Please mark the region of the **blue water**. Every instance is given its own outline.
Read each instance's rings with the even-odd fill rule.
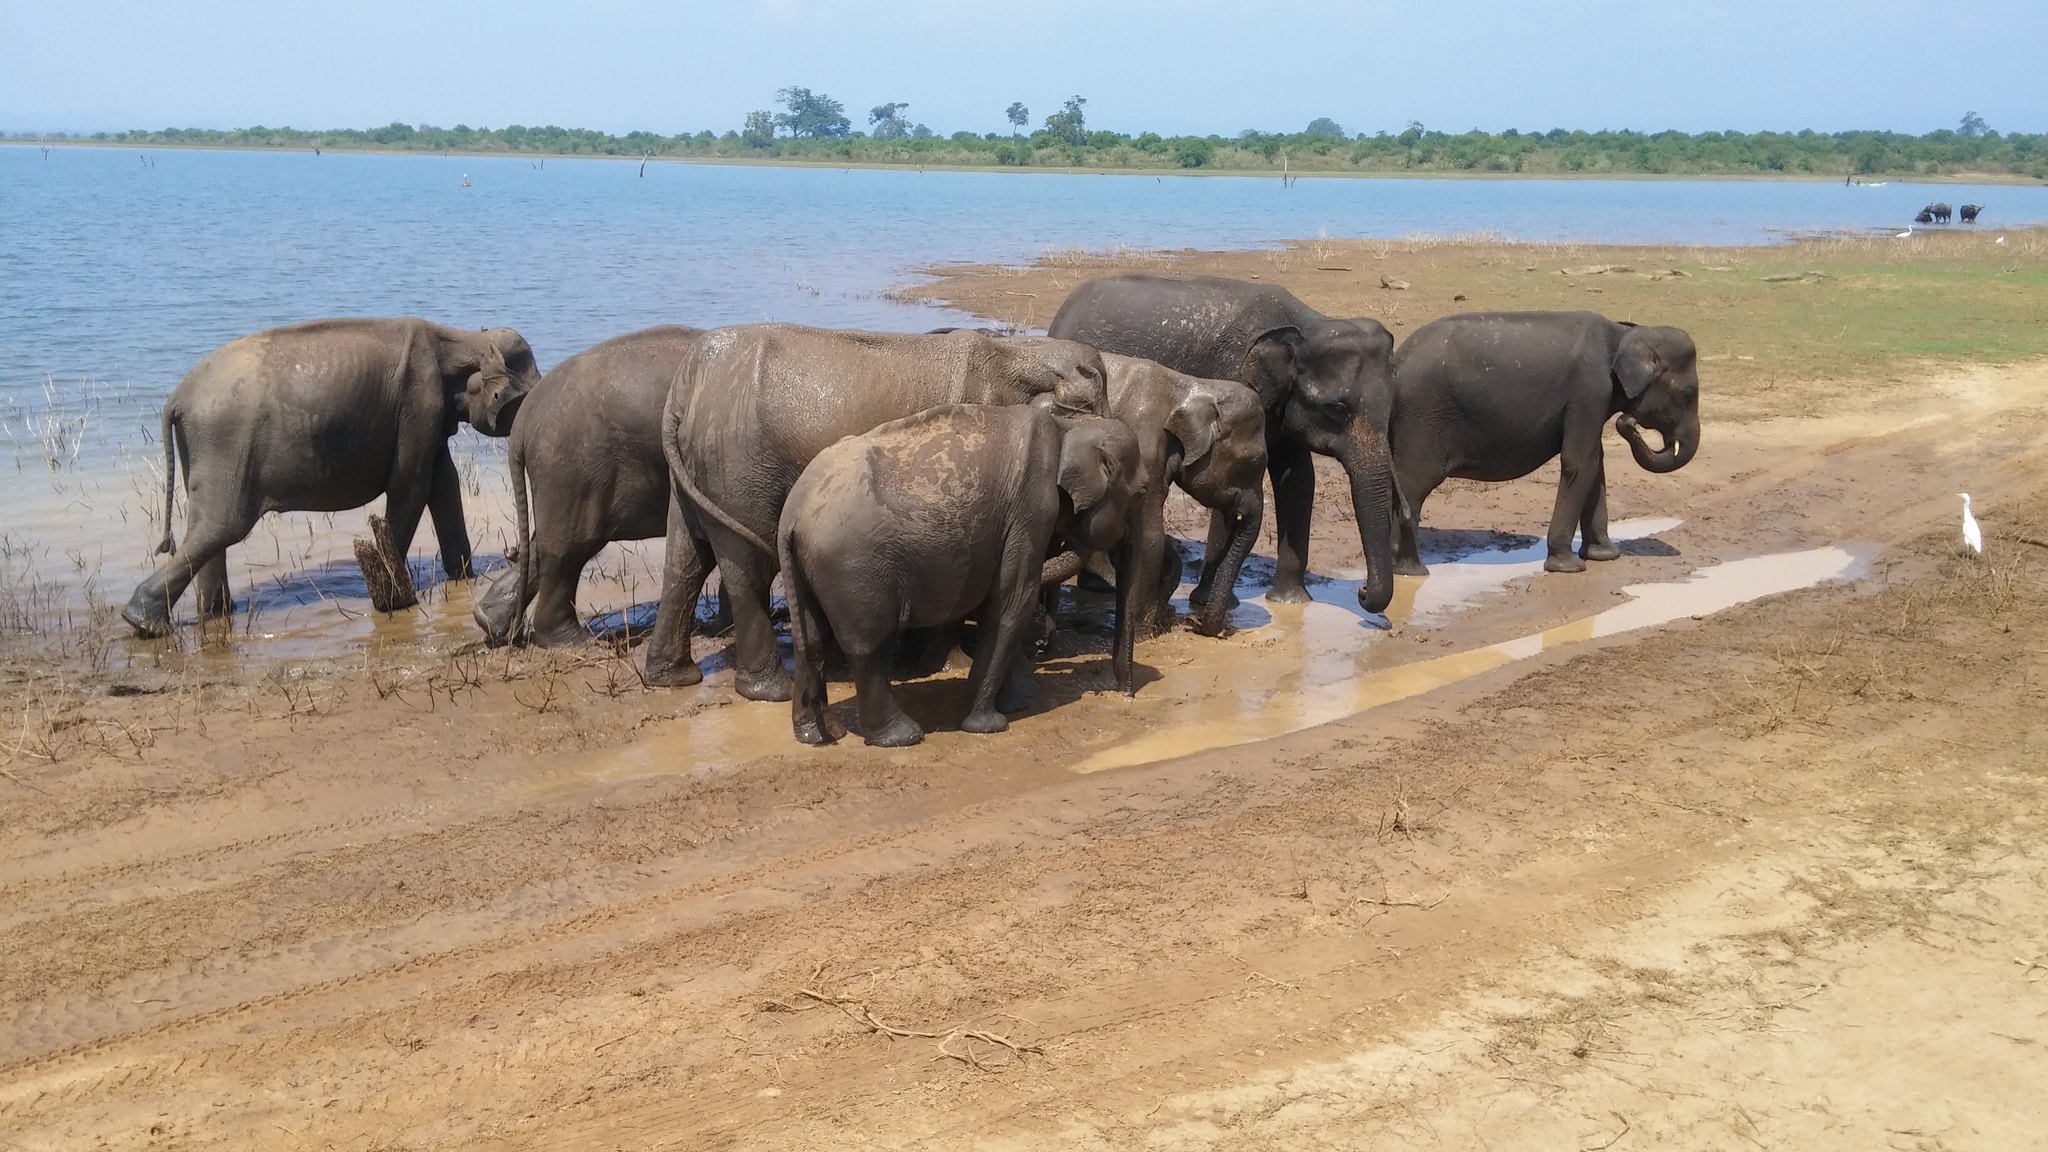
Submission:
[[[1769,243],[1792,232],[1902,227],[1924,201],[1984,202],[1990,227],[2048,218],[2048,187],[1906,185],[1862,189],[1824,182],[1305,179],[1286,189],[1277,178],[934,172],[704,166],[630,161],[200,151],[123,149],[0,147],[0,532],[94,544],[118,527],[125,570],[151,537],[137,517],[153,504],[156,414],[162,397],[204,353],[243,333],[316,316],[415,314],[458,326],[513,325],[530,340],[544,368],[605,337],[652,324],[766,320],[916,331],[963,317],[885,297],[933,263],[1026,261],[1054,247],[1241,248],[1325,233],[1335,238],[1491,231],[1511,238],[1666,243]],[[463,451],[473,458],[487,447],[465,432]]]
[[[1998,225],[2048,216],[2048,188],[1713,181],[1304,180],[1283,191],[1277,179],[795,169],[656,164],[592,160],[182,151],[139,152],[115,149],[0,147],[0,398],[91,381],[160,396],[206,351],[246,331],[327,314],[417,314],[456,325],[511,324],[527,336],[545,366],[617,332],[662,322],[708,324],[770,320],[911,330],[954,318],[883,297],[925,265],[955,261],[1022,261],[1056,247],[1242,247],[1301,237],[1394,236],[1491,230],[1516,238],[1687,243],[1764,243],[1791,231],[1901,227],[1926,199],[1985,202]]]

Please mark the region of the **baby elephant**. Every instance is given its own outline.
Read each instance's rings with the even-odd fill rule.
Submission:
[[[1395,392],[1391,439],[1397,482],[1406,511],[1398,518],[1395,572],[1424,575],[1416,540],[1422,505],[1447,476],[1493,482],[1518,479],[1557,457],[1562,467],[1548,538],[1546,572],[1583,572],[1586,560],[1612,560],[1620,553],[1609,537],[1602,433],[1611,417],[1639,466],[1653,473],[1669,473],[1689,464],[1700,444],[1697,356],[1691,337],[1679,329],[1613,321],[1591,312],[1503,312],[1454,315],[1425,324],[1404,340],[1394,356]],[[1653,449],[1643,435],[1644,427],[1660,433],[1663,447]],[[1579,556],[1570,550],[1575,529],[1583,538]]]
[[[969,680],[971,708],[961,726],[972,733],[1000,732],[1008,726],[1002,711],[1022,710],[1012,660],[1020,660],[1037,603],[1042,566],[1056,534],[1079,548],[1121,551],[1141,485],[1138,444],[1127,426],[1113,419],[1056,417],[1038,408],[949,404],[839,441],[816,456],[793,486],[779,522],[778,544],[795,648],[793,719],[796,738],[807,744],[828,744],[845,733],[827,710],[825,660],[835,641],[854,671],[861,731],[868,744],[895,747],[919,743],[924,731],[900,709],[889,683],[889,658],[904,629],[948,627],[972,615],[981,623]],[[1131,692],[1130,661],[1114,659],[1119,688]],[[1126,611],[1118,610],[1117,631],[1131,627]]]

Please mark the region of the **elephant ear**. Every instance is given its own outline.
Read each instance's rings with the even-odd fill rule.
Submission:
[[[484,346],[484,352],[478,369],[487,377],[509,376],[509,369],[502,353],[494,342],[486,340]]]
[[[1628,325],[1611,363],[1611,375],[1629,401],[1637,400],[1663,373],[1665,365],[1651,331]]]
[[[1245,356],[1242,379],[1259,391],[1261,398],[1268,406],[1291,390],[1299,372],[1299,363],[1304,334],[1298,327],[1290,325],[1269,329],[1258,334],[1253,340]]]
[[[1062,440],[1058,486],[1068,494],[1076,514],[1084,512],[1101,502],[1108,494],[1114,476],[1114,463],[1100,435],[1088,430],[1076,430],[1068,433]]]
[[[1190,467],[1207,455],[1213,446],[1216,429],[1222,419],[1214,399],[1198,395],[1189,397],[1173,409],[1166,420],[1166,430],[1182,444],[1182,467]]]

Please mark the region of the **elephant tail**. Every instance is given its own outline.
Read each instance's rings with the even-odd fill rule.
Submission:
[[[528,590],[534,586],[537,574],[530,527],[530,508],[524,454],[524,437],[514,436],[508,447],[508,465],[515,512],[517,557],[516,568],[510,577],[516,581],[514,589],[516,596],[514,601],[519,607],[512,620],[512,633],[516,635],[523,627],[524,609],[528,602]]]
[[[673,482],[681,494],[699,510],[752,546],[771,557],[779,555],[776,544],[761,537],[706,497],[692,479],[682,455],[679,435],[683,413],[678,410],[674,390],[664,407],[662,438],[662,447]],[[688,371],[687,361],[683,371]]]
[[[176,552],[172,521],[176,484],[176,468],[177,454],[173,438],[181,434],[180,420],[174,401],[167,402],[161,417],[160,434],[164,446],[165,464],[165,505],[163,534],[155,550],[156,554],[167,554]]]

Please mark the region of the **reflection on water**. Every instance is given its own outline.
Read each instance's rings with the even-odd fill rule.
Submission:
[[[1557,647],[1719,611],[1761,597],[1851,577],[1860,570],[1865,554],[1840,546],[1743,559],[1698,570],[1684,581],[1626,586],[1630,602],[1546,631],[1477,649],[1384,670],[1362,672],[1360,645],[1332,641],[1343,632],[1339,614],[1320,602],[1294,613],[1275,607],[1279,635],[1270,650],[1277,659],[1239,669],[1242,682],[1257,682],[1264,667],[1277,662],[1283,670],[1270,689],[1239,693],[1232,711],[1229,698],[1189,699],[1175,710],[1181,714],[1137,738],[1096,752],[1075,767],[1081,773],[1139,764],[1274,737],[1421,694]]]

